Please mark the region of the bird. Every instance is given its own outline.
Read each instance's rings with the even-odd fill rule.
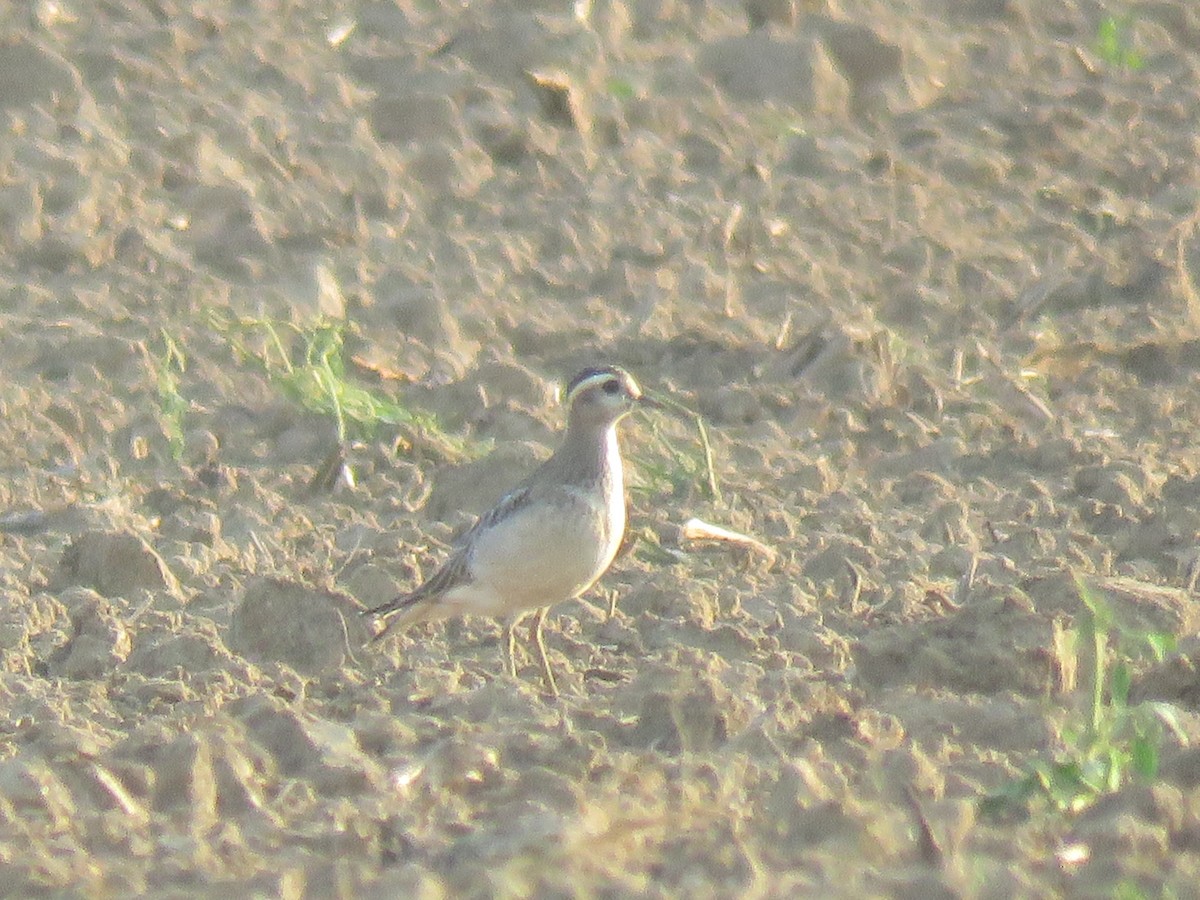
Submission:
[[[481,615],[507,619],[504,635],[508,673],[516,678],[515,628],[531,611],[537,614],[530,634],[536,647],[546,688],[557,697],[558,689],[546,650],[542,629],[550,607],[586,593],[610,567],[623,540],[626,523],[623,466],[617,435],[617,424],[638,407],[662,409],[664,404],[644,396],[635,379],[621,367],[609,365],[582,369],[569,383],[563,396],[568,413],[565,434],[557,450],[526,479],[483,515],[457,540],[450,556],[419,587],[364,612],[380,626],[371,643],[418,623],[465,615]]]

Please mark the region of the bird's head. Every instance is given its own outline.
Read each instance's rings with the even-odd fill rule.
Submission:
[[[573,423],[607,426],[615,423],[639,406],[658,407],[657,403],[645,397],[634,378],[623,369],[613,366],[586,368],[575,376],[568,385],[565,392],[565,402],[569,410],[569,421]]]

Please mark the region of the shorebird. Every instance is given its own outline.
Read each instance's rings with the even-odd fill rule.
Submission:
[[[515,627],[528,613],[537,611],[531,634],[537,649],[546,686],[556,696],[558,691],[544,643],[543,626],[550,607],[583,594],[603,575],[615,558],[623,538],[626,516],[622,462],[617,437],[617,424],[639,406],[659,408],[661,404],[644,397],[633,376],[619,367],[584,368],[569,384],[564,395],[568,413],[565,437],[556,452],[493,508],[482,515],[458,541],[452,553],[428,580],[412,591],[365,612],[383,622],[373,641],[417,623],[465,615],[482,615],[506,618],[505,642],[508,671],[516,677]]]

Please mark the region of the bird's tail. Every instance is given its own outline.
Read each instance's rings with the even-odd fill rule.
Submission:
[[[419,592],[415,592],[398,596],[377,607],[363,610],[362,616],[375,618],[378,629],[370,639],[368,644],[375,644],[394,631],[403,631],[408,627],[428,617],[428,604],[421,602],[427,598]]]

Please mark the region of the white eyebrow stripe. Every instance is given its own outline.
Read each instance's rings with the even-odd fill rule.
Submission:
[[[580,392],[607,381],[617,379],[617,376],[608,372],[601,372],[584,379],[577,384],[566,397],[566,404],[569,405]]]

